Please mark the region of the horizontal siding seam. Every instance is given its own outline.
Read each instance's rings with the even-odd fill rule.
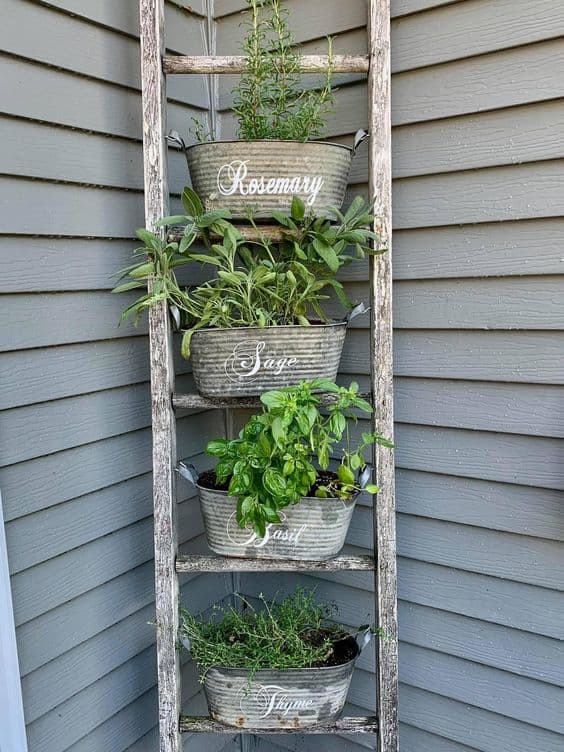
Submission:
[[[415,70],[428,70],[451,65],[456,64],[461,60],[476,60],[486,57],[491,57],[504,54],[508,51],[512,51],[518,49],[526,50],[535,48],[562,39],[562,34],[557,34],[553,37],[539,39],[523,44],[524,43],[506,46],[465,56],[451,60],[446,60],[422,66],[418,68],[399,72],[392,75],[404,75],[404,73],[409,73]],[[414,15],[426,12],[434,8],[427,8]],[[456,2],[463,2],[466,0],[456,0]],[[488,110],[480,110],[481,113]],[[443,5],[436,7],[445,7]]]
[[[507,44],[477,53],[464,54],[434,63],[412,67],[404,67],[397,69],[392,66],[392,81],[394,76],[412,73],[424,70],[428,70],[440,66],[444,66],[495,54],[523,48],[531,48],[540,44],[557,41],[563,37],[560,33],[555,33],[554,36],[548,36],[538,40],[525,44],[520,43],[512,44]],[[429,8],[413,14],[414,15],[419,15],[435,8]],[[480,110],[478,114],[482,112],[491,111],[489,110]],[[540,100],[543,101],[553,101],[551,100]],[[444,5],[436,7],[446,7]]]
[[[474,174],[480,172],[485,172],[492,174],[499,170],[505,170],[512,167],[518,168],[551,162],[557,165],[564,165],[564,155],[559,157],[550,156],[545,159],[524,160],[516,162],[511,161],[506,163],[500,164],[480,166],[427,173],[420,173],[413,175],[398,177],[393,177],[393,182],[397,185],[401,183],[408,183],[427,178],[439,178],[443,176],[449,176],[455,173],[463,176],[467,174]],[[500,221],[525,221],[517,219],[515,220],[497,220]],[[543,216],[541,219],[545,220],[550,218]],[[468,224],[478,224],[476,221]],[[564,211],[563,214],[555,216],[564,216]],[[365,182],[358,184],[366,184]],[[411,227],[406,229],[412,229]]]
[[[66,752],[66,750],[71,749],[82,741],[87,739],[90,734],[94,733],[97,729],[101,727],[110,720],[128,708],[139,703],[142,699],[155,691],[157,685],[156,684],[145,690],[134,699],[126,704],[111,715],[106,718],[100,723],[91,729],[83,736],[72,743],[70,747],[67,747],[60,752]],[[201,686],[196,691],[183,698],[183,706],[193,701],[201,692]],[[200,738],[199,734],[183,734],[183,741],[193,737]],[[144,731],[142,735],[129,746],[133,746],[138,741],[151,732],[151,730]],[[49,712],[54,712],[56,707]]]
[[[41,125],[60,130],[77,132],[86,135],[91,135],[138,145],[142,147],[142,135],[138,138],[111,133],[104,131],[75,126],[39,118],[30,117],[0,110],[0,120],[9,120],[25,122]],[[186,103],[179,103],[188,110],[201,110],[197,105],[186,105]],[[169,144],[168,149],[172,151],[181,151],[179,148]],[[17,178],[25,178],[25,176],[18,174]]]
[[[452,169],[445,169],[429,172],[418,172],[411,175],[393,176],[394,183],[425,178],[438,178],[455,174],[474,173],[478,171],[485,170],[505,169],[509,167],[518,167],[531,166],[548,162],[560,161],[564,157],[560,156],[548,156],[545,158],[536,158],[531,160],[523,159],[518,161],[512,160],[499,162],[494,165],[478,165],[474,167],[460,168],[453,165]],[[359,185],[365,185],[367,181],[351,181],[348,186]],[[526,221],[530,218],[513,220],[498,220],[503,222],[512,221]],[[529,219],[547,219],[544,216],[539,218],[535,217]]]
[[[146,432],[150,425],[150,423],[146,425],[135,429],[134,430],[103,437],[90,442],[87,442],[51,452],[34,457],[32,457],[2,466],[2,469],[10,467],[10,468],[14,468],[18,465],[38,459],[52,457],[58,454],[72,450],[87,447],[91,447],[95,445],[120,436],[127,436],[139,433]]]
[[[68,131],[80,133],[87,136],[91,135],[129,144],[136,144],[142,147],[143,142],[142,135],[138,138],[116,134],[103,132],[77,126],[72,126],[64,123],[54,122],[47,120],[30,117],[23,115],[0,111],[0,122],[3,120],[9,120],[15,122],[25,122],[47,126],[51,129],[63,131]],[[169,144],[169,149],[181,151],[179,148]],[[18,174],[17,178],[26,177]]]
[[[483,752],[483,751],[464,742],[447,737],[435,730],[433,731],[420,727],[411,722],[407,722],[400,719],[400,737],[401,735],[401,728],[404,727],[417,731],[421,731],[427,734],[431,735],[449,742],[453,741],[464,748],[464,752]]]
[[[75,444],[59,449],[23,459],[18,461],[0,465],[0,469],[10,468],[14,468],[18,465],[35,460],[54,456],[60,453],[71,450],[94,446],[102,442],[120,437],[132,435],[140,432],[144,432],[152,426],[150,421],[132,430],[108,434],[94,440],[81,443]],[[194,412],[180,415],[180,418],[192,417],[198,414],[204,414],[212,410],[196,408]],[[24,409],[29,406],[22,406],[22,408],[7,408],[10,410]],[[75,397],[65,397],[60,400],[72,399]],[[117,387],[116,390],[127,388],[128,387]],[[96,392],[90,392],[86,394],[96,394]],[[100,391],[115,391],[111,389]],[[66,501],[61,503],[67,503]]]
[[[393,2],[392,4],[391,15],[392,20],[395,18],[399,18],[403,19],[409,17],[419,15],[439,7],[444,7],[447,5],[453,5],[462,3],[465,0],[450,0],[450,2],[440,2],[435,5],[430,5],[425,8],[404,12],[394,12]],[[241,15],[245,8],[246,5],[242,4],[241,8],[225,12],[219,11],[214,8],[213,20],[220,23],[230,17]],[[215,5],[217,8],[217,0],[216,1]]]
[[[139,35],[127,32],[122,29],[105,24],[90,18],[48,2],[48,0],[22,0],[32,6],[40,5],[57,15],[71,18],[85,25],[102,29],[121,36],[127,39],[132,39],[139,42]]]
[[[109,236],[99,235],[78,235],[73,233],[67,234],[60,234],[48,233],[44,234],[34,233],[13,233],[15,232],[3,233],[0,230],[0,238],[12,238],[16,240],[29,239],[41,240],[46,239],[78,240],[107,241],[116,241],[137,242],[134,235],[129,237],[113,235]],[[7,292],[0,294],[28,294],[27,291],[19,291],[15,293]],[[74,290],[56,290],[52,292],[71,292]],[[29,349],[42,349],[40,348],[22,348],[17,351],[21,351]],[[44,291],[38,290],[34,290],[29,293],[41,293]],[[111,190],[110,186],[107,190]],[[40,347],[47,347],[47,345]]]
[[[564,679],[562,682],[546,680],[530,674],[517,671],[513,671],[493,663],[482,660],[475,657],[469,658],[462,654],[447,650],[442,650],[435,647],[431,647],[427,644],[399,637],[399,643],[426,650],[439,654],[462,660],[470,664],[482,666],[530,681],[558,688],[564,687]],[[511,632],[516,631],[530,636],[532,633],[513,627],[507,627]],[[476,621],[480,621],[484,623],[492,623],[473,617],[465,617]],[[543,636],[546,639],[552,639],[556,642],[559,641],[555,638],[551,638]],[[441,611],[444,609],[436,609]]]
[[[477,705],[468,701],[458,699],[458,698],[428,689],[406,681],[400,681],[400,685],[402,684],[413,689],[425,692],[435,696],[459,703],[467,707],[480,710],[502,718],[506,718],[511,721],[515,721],[519,723],[527,726],[533,729],[539,729],[547,731],[557,736],[562,736],[564,741],[564,735],[559,732],[549,728],[540,724],[534,724],[524,720],[520,717],[512,716],[481,705]],[[459,741],[454,738],[453,741]],[[472,663],[472,661],[467,662]],[[400,695],[401,697],[401,688]]]
[[[539,326],[529,328],[527,327],[495,327],[488,326],[478,327],[474,326],[470,327],[464,327],[460,326],[452,327],[437,327],[431,328],[427,326],[420,328],[409,326],[400,326],[394,325],[394,331],[409,332],[420,334],[452,333],[456,332],[460,333],[477,334],[497,332],[500,333],[524,333],[528,334],[543,333],[552,333],[557,334],[563,332],[564,329],[556,328],[545,329]],[[449,376],[447,379],[475,381],[462,375],[460,379]],[[356,331],[368,331],[368,329],[363,327],[355,327]],[[488,379],[489,383],[497,381],[497,379]],[[516,383],[512,379],[507,383]],[[477,381],[484,381],[487,379],[482,378]],[[439,378],[437,377],[423,377],[426,378]]]
[[[113,190],[117,192],[126,192],[131,194],[135,194],[141,197],[144,193],[143,189],[117,185],[107,185],[96,183],[89,183],[76,180],[70,180],[47,178],[40,176],[29,176],[16,173],[10,173],[0,172],[0,178],[16,178],[19,180],[27,180],[31,182],[55,185],[62,185],[75,186],[87,188],[92,188],[98,190]],[[180,193],[171,193],[172,196],[179,197]],[[13,237],[21,237],[18,234]]]
[[[85,734],[72,742],[70,746],[66,746],[61,752],[70,749],[77,744],[83,739],[87,738],[89,734],[96,730],[100,726],[131,705],[136,703],[146,694],[154,689],[155,685],[152,685],[149,689],[145,689],[133,697],[130,701],[124,704],[105,718],[102,722],[95,725]],[[92,684],[86,687],[70,699],[71,700],[78,696],[83,692],[87,691],[96,685],[100,681],[110,676],[113,672],[118,670],[131,661],[126,661],[102,677]],[[56,714],[59,707],[70,700],[65,700],[64,703],[61,703],[34,721],[30,726],[31,727],[40,720],[51,714]],[[138,659],[145,654],[155,651],[153,645],[145,649],[134,657]]]
[[[141,89],[136,87],[116,82],[70,69],[50,63],[40,61],[15,53],[0,50],[0,58],[18,61],[43,69],[47,69],[62,73],[74,78],[101,83],[106,86],[122,91],[133,92],[141,97]],[[167,103],[201,111],[207,113],[208,109],[200,106],[195,103],[190,103],[173,98],[167,97]],[[0,115],[11,114],[0,111]]]
[[[523,532],[515,532],[511,530],[504,530],[500,531],[496,529],[467,522],[459,522],[455,520],[418,514],[411,512],[405,512],[398,508],[395,515],[404,518],[410,517],[427,521],[432,520],[441,523],[462,527],[466,530],[472,528],[478,531],[490,531],[496,533],[500,532],[507,536],[518,536],[521,538],[527,538],[534,542],[559,543],[560,539],[549,538],[539,535],[533,535]],[[362,507],[370,510],[371,508],[368,504]],[[477,480],[474,478],[468,478],[468,480]],[[559,593],[561,588],[555,588]],[[514,484],[504,484],[508,486]],[[546,587],[544,586],[538,585],[538,587]],[[539,486],[539,490],[543,490]],[[530,583],[536,586],[535,583]],[[502,577],[501,579],[507,579]]]
[[[461,742],[460,735],[447,736],[443,733],[440,733],[436,728],[426,727],[422,725],[418,725],[412,721],[413,722],[408,723],[404,720],[400,720],[401,726],[407,726],[413,729],[435,736],[448,742],[452,742],[460,746],[468,747],[468,752],[483,752],[484,748],[476,748],[472,746],[469,746],[466,740],[462,741]],[[404,683],[406,687],[411,687],[411,685],[400,681],[400,698],[401,696],[401,687]],[[422,690],[431,694],[436,694],[426,690]],[[416,690],[421,691],[419,687],[415,687]],[[454,702],[458,702],[458,701],[447,698]],[[461,0],[455,0],[455,2],[459,2]]]
[[[2,355],[28,353],[36,350],[39,352],[69,346],[90,345],[94,346],[98,344],[107,343],[112,344],[121,340],[138,339],[143,338],[147,340],[148,336],[147,332],[138,334],[132,333],[126,334],[122,337],[96,339],[74,343],[54,343],[54,344],[11,350],[2,351]],[[15,294],[26,296],[32,294],[46,294],[40,291],[31,291],[33,292],[4,293],[0,293],[0,300],[3,296]],[[38,237],[36,236],[10,236],[9,237]],[[71,239],[77,236],[67,236]],[[96,393],[91,391],[84,394]],[[59,236],[48,236],[58,238]],[[22,405],[19,407],[24,407],[27,405]],[[112,240],[111,237],[106,240]],[[9,410],[14,408],[5,408]],[[108,290],[103,291],[108,293]],[[63,397],[58,399],[65,399]]]
[[[392,19],[397,18],[405,19],[406,18],[421,15],[436,9],[454,5],[462,4],[466,0],[451,0],[448,2],[441,1],[443,2],[437,2],[433,4],[426,5],[426,7],[415,10],[397,13],[392,12]]]
[[[154,641],[148,645],[137,653],[116,665],[109,671],[101,675],[93,682],[87,685],[77,692],[33,719],[32,724],[34,724],[46,716],[56,712],[57,708],[90,688],[94,686],[98,682],[111,675],[115,671],[129,663],[137,659],[144,654],[151,650],[154,650],[155,646]],[[29,678],[34,672],[39,671],[50,662],[49,662],[27,674]],[[111,627],[108,627],[95,635],[98,636]],[[86,644],[93,638],[89,638],[80,645]],[[59,656],[51,660],[56,660],[62,656]],[[132,704],[137,701],[133,699],[132,703],[127,703]],[[153,688],[156,686],[156,682],[154,683]],[[103,720],[108,720],[111,716]]]
[[[488,224],[498,227],[502,225],[508,225],[515,226],[521,223],[533,223],[538,224],[563,219],[564,213],[552,216],[541,216],[522,218],[511,218],[500,220],[491,220],[484,222],[465,222],[419,227],[400,228],[394,229],[394,234],[411,234],[417,232],[451,231],[453,227],[457,229],[462,230],[466,228],[470,229],[478,225],[482,226]],[[486,167],[478,169],[496,169]],[[418,178],[414,176],[409,180]],[[559,160],[548,160],[551,161],[561,161]],[[400,181],[405,178],[399,178]],[[360,185],[367,185],[365,183]]]
[[[141,91],[139,88],[118,83],[70,69],[50,63],[33,59],[16,53],[8,52],[0,50],[0,59],[5,58],[11,60],[20,61],[33,66],[43,69],[47,69],[59,72],[72,77],[84,80],[94,81],[119,90],[133,92],[140,95]]]
[[[414,600],[399,596],[398,601],[425,608],[435,609],[454,616],[462,616],[466,619],[470,619],[510,630],[515,630],[531,636],[540,636],[545,639],[554,640],[560,642],[564,637],[564,632],[561,637],[534,630],[515,627],[508,623],[490,618],[476,616],[456,610],[442,606],[438,607],[425,600]],[[372,595],[374,591],[372,586],[354,585],[342,578],[338,580],[332,581],[325,575],[318,575],[317,579],[329,582],[346,590],[354,589],[366,595]],[[464,571],[448,565],[432,562],[422,561],[422,563],[451,572]],[[540,590],[548,590],[544,586],[520,582],[512,582],[512,584],[525,588],[534,588]],[[479,578],[498,579],[491,575],[477,572],[466,572],[465,573]],[[418,561],[403,555],[398,556],[398,560]],[[367,552],[369,549],[359,547],[360,552]],[[559,594],[561,591],[551,591]]]
[[[511,583],[517,585],[522,585],[537,588],[543,591],[547,591],[555,593],[564,593],[564,584],[560,587],[549,587],[545,585],[540,585],[534,582],[521,580],[516,580],[510,577],[490,573],[474,569],[467,569],[461,566],[457,566],[422,558],[417,556],[412,556],[404,552],[402,552],[397,555],[406,560],[420,562],[424,564],[430,564],[434,566],[439,566],[449,570],[487,577],[493,580],[498,580]]]
[[[54,556],[50,556],[38,562],[13,573],[12,576],[20,576],[49,562],[53,562],[73,552],[76,552],[85,547],[113,536],[117,533],[129,530],[134,530],[134,528],[143,524],[152,519],[152,513],[125,524],[117,527],[105,533],[59,553]],[[181,536],[179,546],[185,546],[190,543],[192,544],[200,539],[203,543],[205,533],[198,533],[193,535],[191,531]],[[116,576],[99,583],[93,587],[79,594],[82,595],[106,584],[126,573],[126,572],[120,572]],[[126,571],[128,573],[141,566],[145,565],[153,560],[153,552],[149,550],[147,558],[138,561],[138,564],[132,569]],[[196,496],[189,496],[178,502],[179,506],[188,505],[194,505]],[[81,596],[75,596],[58,604],[44,613],[62,606],[66,603],[70,602]],[[18,624],[18,628],[29,622],[24,621]]]
[[[42,405],[63,403],[69,400],[76,400],[89,395],[99,395],[104,393],[127,392],[132,391],[132,389],[143,385],[150,386],[150,379],[142,379],[144,380],[98,389],[92,389],[86,392],[63,396],[51,399],[42,400],[36,403],[31,403],[0,409],[0,414],[11,411],[14,412],[31,408],[37,405]],[[177,418],[185,418],[205,414],[203,413],[214,412],[214,408],[204,407],[195,407],[191,408],[181,408],[176,410]],[[11,352],[22,353],[21,349],[16,351],[6,351],[2,354],[7,354]],[[97,442],[86,442],[86,445]],[[125,435],[132,431],[124,431]],[[147,405],[151,401],[147,398]],[[37,348],[43,350],[47,348]]]
[[[100,635],[133,616],[148,607],[154,604],[154,595],[151,599],[147,600],[138,608],[127,612],[118,619],[77,643],[60,653],[33,668],[21,674],[22,678],[31,676],[35,672],[65,655],[95,639]],[[104,587],[115,580],[129,576],[136,571],[147,567],[154,561],[151,554],[151,558],[144,560],[131,569],[121,572],[115,577],[94,586],[74,597],[60,603],[33,617],[21,622],[17,626],[17,631],[48,614],[64,607],[78,598]],[[191,583],[201,575],[188,572],[182,576],[181,588]],[[182,541],[181,546],[190,541]],[[196,540],[202,536],[196,536],[193,540]]]
[[[135,34],[127,32],[122,29],[106,24],[84,15],[60,7],[51,3],[47,0],[31,0],[32,4],[41,5],[60,14],[80,21],[91,26],[119,34],[125,38],[139,41],[139,34]],[[186,13],[188,17],[192,17],[198,20],[205,19],[205,15],[201,14],[195,9],[183,3],[178,3],[171,0],[166,0],[166,4],[174,6],[177,9]]]
[[[553,433],[549,433],[545,434],[539,433],[532,434],[514,430],[504,430],[482,427],[476,427],[460,424],[455,425],[446,423],[438,422],[406,420],[402,420],[394,419],[394,425],[413,426],[451,430],[471,431],[475,433],[494,434],[498,434],[503,437],[508,436],[520,437],[530,439],[557,439],[564,438],[564,436]],[[428,472],[438,474],[443,474],[435,471],[422,469],[421,472]],[[459,477],[471,479],[475,476],[469,476],[454,474]],[[530,485],[517,483],[512,485]],[[429,377],[416,377],[415,378],[431,378]],[[503,382],[513,384],[516,382]],[[454,473],[448,473],[450,477]]]

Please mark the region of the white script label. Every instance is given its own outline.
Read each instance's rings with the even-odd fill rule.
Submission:
[[[324,183],[324,178],[320,176],[301,175],[292,177],[265,177],[264,175],[248,178],[248,160],[233,160],[232,162],[224,165],[218,170],[217,179],[218,190],[224,196],[230,196],[238,193],[243,196],[262,195],[302,195],[306,197],[305,202],[309,207],[313,206]]]
[[[236,520],[236,514],[234,511],[230,516],[227,523],[226,533],[227,537],[232,544],[239,547],[251,547],[259,549],[264,547],[271,542],[286,542],[295,546],[308,526],[304,524],[299,527],[294,529],[281,527],[280,524],[271,523],[266,526],[265,536],[261,538],[254,531],[244,530],[239,527]],[[284,512],[278,512],[283,526],[286,522],[287,518]]]
[[[224,362],[224,369],[228,379],[236,383],[253,383],[261,371],[270,371],[279,376],[283,371],[293,368],[298,362],[295,357],[269,357],[264,352],[266,345],[264,341],[249,342],[243,341],[235,345],[231,354]]]
[[[256,703],[261,714],[259,718],[265,718],[269,716],[273,713],[284,716],[293,711],[300,711],[309,710],[314,707],[314,699],[310,697],[306,698],[289,698],[287,693],[290,691],[285,688],[277,685],[256,685],[251,695],[243,696],[240,702],[240,708],[242,713],[247,715],[251,703]]]

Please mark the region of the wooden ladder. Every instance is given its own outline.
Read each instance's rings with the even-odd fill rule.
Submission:
[[[179,655],[177,649],[178,613],[178,573],[182,572],[374,570],[375,580],[375,607],[377,623],[385,635],[378,638],[376,654],[376,717],[344,717],[327,725],[295,730],[277,729],[271,733],[327,733],[376,732],[380,752],[398,752],[397,580],[396,569],[394,474],[393,451],[375,444],[373,458],[375,479],[381,489],[373,505],[374,556],[340,556],[328,561],[282,561],[229,559],[217,556],[177,555],[175,467],[176,461],[175,407],[230,408],[257,406],[258,399],[209,400],[196,394],[175,394],[170,325],[166,302],[150,309],[149,323],[152,409],[155,570],[160,752],[181,752],[183,732],[242,733],[205,717],[198,718],[182,716]],[[331,62],[335,72],[368,72],[369,117],[369,188],[377,220],[375,229],[388,253],[370,258],[370,348],[373,430],[393,438],[392,346],[390,42],[390,0],[367,0],[368,12],[369,55],[363,56],[334,55]],[[245,69],[244,57],[194,56],[165,56],[164,0],[140,0],[145,206],[146,228],[155,229],[157,220],[168,214],[166,119],[166,73],[237,73]],[[302,56],[299,61],[303,72],[326,70],[328,62],[327,56]],[[244,733],[269,733],[245,728]]]

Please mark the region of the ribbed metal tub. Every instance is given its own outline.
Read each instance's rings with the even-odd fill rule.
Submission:
[[[299,383],[301,381],[322,377],[335,380],[338,369],[347,326],[346,322],[337,322],[332,324],[304,326],[249,327],[204,329],[195,332],[192,337],[191,352],[192,371],[197,390],[203,395],[211,397],[229,397],[258,395],[265,391]]]
[[[298,195],[317,216],[330,217],[329,207],[341,208],[345,196],[353,150],[345,145],[323,142],[309,142],[261,140],[257,141],[220,141],[192,145],[185,150],[193,188],[201,198],[207,210],[222,208],[229,210],[235,219],[245,219],[252,208],[256,218],[270,218],[274,210],[288,213],[294,195]]]
[[[322,499],[314,497],[305,497],[298,504],[286,507],[279,513],[284,523],[268,525],[265,537],[260,539],[250,528],[241,529],[236,522],[236,499],[225,492],[210,489],[197,485],[208,546],[216,553],[223,556],[259,559],[287,559],[298,560],[305,559],[323,560],[336,556],[343,547],[357,499],[343,500],[335,498]]]
[[[271,729],[276,728],[302,728],[330,721],[340,713],[344,705],[350,684],[356,658],[339,666],[315,668],[275,670],[265,669],[258,670],[250,683],[248,671],[241,669],[214,667],[208,671],[204,680],[204,688],[211,717],[220,722],[241,728]]]

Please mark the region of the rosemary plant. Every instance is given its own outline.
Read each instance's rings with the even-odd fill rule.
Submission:
[[[332,45],[329,37],[329,65],[323,82],[317,90],[305,91],[300,88],[299,59],[295,49],[295,42],[288,25],[288,11],[282,7],[281,0],[248,0],[250,8],[250,19],[248,23],[248,33],[243,43],[243,50],[248,62],[239,84],[234,90],[234,111],[239,123],[238,136],[242,140],[275,139],[305,141],[320,134],[327,114],[334,103],[332,84]]]

